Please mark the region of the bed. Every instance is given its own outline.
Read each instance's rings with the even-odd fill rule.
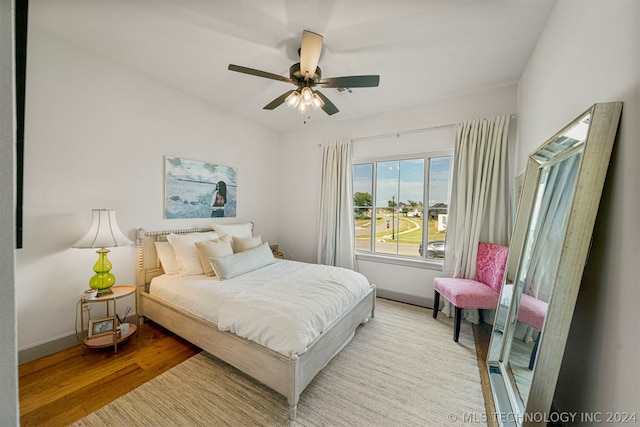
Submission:
[[[307,280],[306,269],[324,269],[331,276],[329,282],[334,282],[340,269],[352,276],[359,274],[348,270],[284,260],[275,260],[267,266],[223,280],[203,275],[166,275],[156,249],[170,238],[212,233],[214,229],[194,229],[151,231],[139,229],[137,239],[137,301],[140,316],[155,322],[229,364],[286,397],[288,405],[288,415],[291,420],[295,420],[300,395],[317,374],[353,337],[358,326],[375,315],[376,287],[366,282],[367,288],[351,296],[352,302],[325,320],[326,325],[314,335],[304,337],[308,341],[291,344],[283,338],[281,347],[272,345],[281,335],[281,330],[291,330],[296,328],[290,326],[270,327],[268,322],[259,322],[265,330],[256,331],[242,327],[241,320],[230,315],[239,312],[244,298],[254,304],[265,296],[265,291],[260,294],[262,287],[255,287],[256,292],[240,292],[266,277],[274,277],[282,271],[296,273],[282,278],[289,285],[295,282],[295,286],[319,286],[298,284]],[[223,297],[230,292],[229,300],[211,314],[205,310],[202,300],[214,301],[219,295],[195,298],[195,305],[184,301],[192,291],[175,293],[175,289],[184,284],[191,288],[222,289]],[[162,281],[170,283],[165,289],[174,290],[173,294],[162,294]],[[271,294],[275,281],[267,280],[269,284],[267,298],[273,298]],[[270,318],[269,310],[265,307],[265,312],[256,314],[264,319]],[[172,281],[185,279],[177,287]],[[324,311],[332,312],[337,309],[332,308]],[[255,335],[247,335],[247,330]],[[265,342],[260,341],[266,335]],[[215,284],[210,286],[202,283]]]

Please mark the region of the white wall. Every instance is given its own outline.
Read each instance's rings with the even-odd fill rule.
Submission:
[[[625,411],[638,414],[640,410],[640,343],[637,330],[640,324],[638,273],[640,233],[637,216],[640,211],[640,176],[638,172],[640,129],[640,2],[634,0],[596,1],[581,2],[566,0],[558,0],[519,85],[518,112],[520,119],[518,131],[518,171],[524,168],[527,154],[595,102],[624,101],[623,113],[611,161],[593,237],[593,244],[583,280],[556,391],[555,402],[560,410],[591,413]]]
[[[284,134],[280,146],[280,166],[279,185],[282,196],[279,220],[279,245],[286,256],[303,261],[316,262],[316,245],[322,153],[322,145],[332,140],[365,137],[452,124],[474,119],[514,113],[516,109],[516,87],[512,85],[427,104],[357,119],[336,121]],[[358,269],[385,295],[401,296],[403,300],[430,306],[433,298],[432,279],[442,272],[422,268],[358,261]],[[376,151],[378,146],[387,142],[378,140],[355,142],[354,155],[362,155],[365,150]],[[400,138],[395,150],[399,152],[415,152],[436,148],[431,146],[418,147],[411,138],[411,145],[404,145],[405,138]],[[447,134],[447,130],[442,130],[442,135]],[[453,147],[453,138],[448,146]],[[454,133],[449,131],[452,139]]]
[[[139,226],[151,230],[210,226],[211,219],[163,220],[164,155],[168,155],[236,167],[238,179],[237,218],[218,220],[222,222],[255,221],[255,232],[277,244],[277,199],[278,135],[274,132],[210,106],[71,44],[58,40],[32,27],[29,34],[26,115],[24,195],[24,248],[17,251],[16,298],[18,317],[18,341],[20,350],[74,334],[76,303],[88,284],[97,255],[91,249],[72,249],[71,245],[88,229],[91,208],[116,208],[120,227],[132,240]],[[109,255],[117,282],[135,284],[135,246],[113,248]]]

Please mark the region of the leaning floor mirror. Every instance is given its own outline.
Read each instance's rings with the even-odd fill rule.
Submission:
[[[529,155],[519,201],[504,281],[494,321],[487,359],[487,364],[498,424],[502,426],[545,425],[550,418],[551,406],[580,284],[587,259],[594,225],[605,178],[622,108],[622,102],[595,104]]]

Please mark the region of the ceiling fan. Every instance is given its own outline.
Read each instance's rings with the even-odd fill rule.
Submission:
[[[290,66],[289,77],[232,64],[228,66],[228,70],[256,76],[291,83],[298,87],[283,94],[262,108],[272,110],[284,103],[302,113],[306,113],[311,109],[322,108],[329,116],[338,113],[338,109],[327,97],[317,90],[311,89],[317,86],[325,88],[342,88],[375,87],[379,86],[379,75],[368,75],[337,77],[321,79],[321,69],[318,67],[324,36],[305,30],[302,36],[301,46],[299,50],[300,62]]]

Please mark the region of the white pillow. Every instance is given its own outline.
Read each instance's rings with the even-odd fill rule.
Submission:
[[[243,252],[261,245],[262,243],[261,235],[256,236],[244,238],[233,236],[233,253]]]
[[[210,257],[209,260],[217,276],[222,280],[230,279],[239,275],[267,266],[276,262],[269,245],[267,241],[261,245],[255,248],[242,252],[220,257]]]
[[[173,248],[169,242],[163,242],[154,242],[156,250],[157,255],[162,267],[165,274],[177,274],[179,271],[179,265],[176,258]]]
[[[209,261],[209,257],[220,257],[233,254],[230,236],[225,235],[217,239],[210,241],[195,242],[195,246],[196,246],[204,273],[207,276],[215,276],[215,273]]]
[[[216,232],[203,232],[201,233],[179,234],[169,234],[167,238],[174,250],[179,267],[179,273],[182,275],[191,275],[204,274],[204,272],[195,243],[199,241],[210,241],[220,236]]]
[[[245,238],[253,236],[253,223],[249,222],[250,223],[236,224],[213,224],[212,227],[220,236],[227,235],[234,237],[238,237]]]

